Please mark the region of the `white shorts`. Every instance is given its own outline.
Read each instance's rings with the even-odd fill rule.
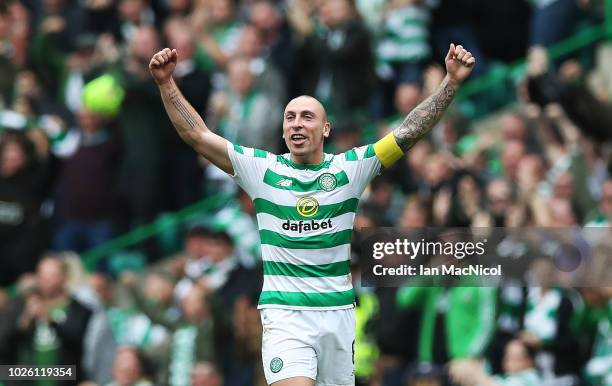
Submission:
[[[355,385],[354,370],[354,357],[355,323],[354,308],[324,311],[298,310],[267,308],[261,310],[261,316],[263,329],[262,348],[262,357],[265,375],[268,384],[292,377],[303,376],[315,380],[315,385],[338,386],[351,386]]]

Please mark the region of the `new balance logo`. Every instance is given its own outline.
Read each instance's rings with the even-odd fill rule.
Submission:
[[[284,187],[288,187],[292,185],[293,181],[289,179],[282,179],[277,182],[277,185]]]

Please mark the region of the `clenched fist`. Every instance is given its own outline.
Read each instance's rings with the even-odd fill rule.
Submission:
[[[451,43],[445,61],[448,76],[450,82],[454,87],[458,87],[460,85],[469,77],[476,62],[476,60],[469,51],[466,50],[463,46],[459,45],[456,46]]]
[[[161,85],[169,81],[176,67],[178,56],[176,49],[165,48],[155,54],[154,54],[149,64],[149,69],[152,76],[158,85]]]

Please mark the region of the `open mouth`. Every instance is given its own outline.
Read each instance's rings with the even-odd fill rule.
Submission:
[[[302,144],[306,141],[307,137],[305,135],[301,134],[292,134],[290,137],[291,142],[294,144],[298,145]]]

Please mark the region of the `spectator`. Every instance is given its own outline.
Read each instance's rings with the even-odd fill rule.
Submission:
[[[429,222],[429,214],[428,207],[424,201],[418,196],[412,196],[407,198],[405,202],[401,218],[399,224],[403,229],[420,229],[425,227]]]
[[[330,147],[334,153],[338,154],[339,153],[348,151],[360,145],[361,141],[361,129],[356,121],[349,119],[346,121],[339,121],[334,127],[333,133],[331,135],[332,144]]]
[[[378,59],[387,66],[394,67],[390,69],[398,83],[415,84],[421,84],[422,63],[430,56],[430,49],[428,44],[429,34],[428,26],[430,19],[429,9],[419,0],[395,0],[390,3],[384,22],[383,36],[379,41],[377,53]]]
[[[200,2],[195,8],[193,16],[192,24],[196,38],[199,43],[196,55],[196,61],[203,70],[210,72],[215,72],[213,79],[213,89],[217,90],[223,87],[225,82],[221,72],[227,65],[230,57],[236,53],[240,30],[240,26],[236,17],[236,8],[233,0],[212,0],[208,2]]]
[[[174,295],[177,301],[181,301],[189,290],[206,272],[210,267],[210,248],[213,241],[213,236],[210,230],[201,226],[195,226],[188,231],[185,237],[184,248],[185,261],[180,274],[180,278],[174,289]]]
[[[36,159],[35,150],[33,144],[23,132],[6,132],[0,139],[0,243],[2,247],[1,254],[5,267],[0,274],[0,286],[6,286],[13,282],[22,274],[34,269],[40,255],[47,246],[47,233],[44,219],[40,212],[42,202],[45,196],[45,178],[43,165]]]
[[[576,15],[579,11],[577,0],[534,0],[532,3],[533,9],[530,24],[530,46],[543,46],[547,47],[570,35],[575,25]]]
[[[493,288],[461,287],[455,287],[448,289],[440,287],[427,287],[407,286],[401,288],[397,294],[397,303],[400,308],[421,307],[422,317],[419,341],[419,361],[435,365],[444,365],[448,360],[462,358],[473,358],[481,356],[486,348],[493,333],[495,309]],[[447,303],[439,303],[445,297],[449,299]]]
[[[155,19],[155,14],[146,0],[120,0],[118,3],[118,11],[120,26],[120,30],[122,41],[127,42],[131,42],[138,28],[154,25]]]
[[[136,307],[115,303],[107,311],[115,338],[119,345],[126,345],[138,349],[149,364],[153,367],[161,369],[156,374],[154,381],[165,383],[167,378],[167,371],[164,367],[167,363],[168,350],[171,339],[170,331],[164,326],[155,323]],[[162,271],[151,271],[144,280],[143,296],[149,307],[157,309],[168,320],[176,321],[180,320],[180,311],[173,304],[173,291],[174,279],[168,274]]]
[[[524,195],[532,194],[536,193],[541,195],[542,190],[546,188],[545,175],[546,168],[543,158],[536,154],[529,154],[524,156],[519,163],[517,170],[517,185],[519,194]]]
[[[122,63],[122,86],[125,90],[125,101],[116,119],[123,151],[120,161],[118,187],[121,211],[121,230],[126,231],[134,226],[147,223],[153,220],[162,207],[162,188],[164,181],[160,171],[164,170],[162,161],[166,150],[165,144],[170,140],[165,136],[169,133],[167,120],[163,115],[163,108],[155,85],[149,77],[147,67],[150,57],[160,45],[158,33],[151,27],[139,27],[134,31],[134,35],[128,46],[128,51]],[[145,247],[150,259],[159,258],[155,244],[149,243]]]
[[[257,299],[251,295],[241,295],[234,304],[233,315],[233,329],[232,334],[235,346],[231,356],[232,360],[225,372],[226,376],[225,380],[227,384],[260,385],[266,385],[264,373],[260,361],[261,355],[262,333],[261,317],[257,308]]]
[[[250,21],[257,30],[262,39],[262,55],[269,63],[280,71],[284,80],[290,80],[294,74],[295,60],[295,51],[289,28],[279,7],[276,2],[269,0],[257,0],[251,3],[249,11]],[[288,90],[281,90],[280,96],[285,94]],[[285,98],[278,98],[281,103],[285,102]]]
[[[569,331],[575,307],[566,293],[561,289],[552,287],[556,280],[552,261],[546,258],[542,258],[534,261],[531,271],[532,276],[527,296],[527,311],[524,318],[524,324],[525,330],[520,333],[519,338],[523,343],[540,352],[536,357],[536,364],[542,369],[545,377],[556,375],[576,374],[580,365],[572,356],[577,350],[575,339]]]
[[[213,105],[215,118],[218,122],[217,130],[230,142],[239,143],[245,146],[252,147],[277,153],[279,149],[278,127],[278,117],[282,116],[282,110],[277,100],[255,88],[254,77],[250,70],[249,61],[243,58],[233,58],[228,65],[228,71],[230,86],[227,94],[216,96],[220,101]]]
[[[422,97],[421,87],[417,84],[405,83],[400,83],[395,87],[394,104],[396,114],[389,116],[386,114],[387,117],[384,124],[381,126],[378,135],[379,133],[380,138],[400,125],[410,111],[415,108],[420,101]]]
[[[82,364],[84,337],[92,312],[66,292],[67,268],[64,262],[57,257],[47,256],[40,261],[37,267],[36,278],[36,291],[25,295],[20,301],[18,316],[15,323],[19,351],[21,355],[18,363],[27,363],[50,366],[68,363],[76,365],[76,380],[80,381],[87,378]]]
[[[152,386],[153,384],[144,377],[143,370],[142,360],[138,352],[134,347],[125,346],[117,350],[115,357],[112,373],[112,381],[105,386]]]
[[[504,140],[507,141],[515,140],[523,142],[527,140],[527,126],[525,121],[522,116],[516,113],[505,113],[500,119],[500,123],[502,135]]]
[[[72,253],[62,253],[60,257],[67,267],[67,289],[72,296],[92,311],[85,333],[83,345],[83,356],[82,363],[89,379],[101,384],[109,382],[113,359],[117,346],[104,305],[91,285],[79,256]]]
[[[507,180],[503,179],[497,179],[488,183],[486,187],[486,191],[485,210],[480,212],[475,215],[474,221],[480,224],[489,224],[487,226],[502,227],[506,225],[506,221],[510,212],[512,204],[514,201],[513,192],[511,187]]]
[[[0,349],[0,363],[14,363],[16,362],[14,350],[12,348],[9,344],[11,341],[13,331],[13,327],[11,324],[11,318],[12,314],[11,303],[8,295],[4,289],[0,289],[0,315],[5,316],[0,319],[0,342],[4,342]]]
[[[22,4],[15,2],[6,9],[0,10],[0,51],[0,73],[4,74],[3,78],[0,82],[0,102],[6,104],[10,97],[12,82],[18,70],[25,62],[29,42],[28,38],[29,22],[29,15],[26,8]]]
[[[237,362],[236,358],[245,353],[237,347],[232,332],[235,321],[233,314],[238,300],[244,297],[251,298],[257,296],[261,287],[259,272],[243,267],[236,256],[233,241],[227,233],[223,231],[208,233],[199,228],[191,231],[187,246],[192,254],[203,257],[190,260],[185,267],[185,276],[176,287],[180,295],[187,293],[201,285],[212,294],[213,309],[217,317],[216,321],[217,331],[224,336],[224,345],[217,351],[217,360],[224,373],[227,383],[251,384],[255,366],[250,357]]]
[[[43,123],[44,116],[56,117],[60,121],[60,126],[65,126],[72,118],[68,108],[60,103],[57,103],[54,99],[54,95],[49,95],[48,92],[39,80],[34,72],[28,69],[25,69],[17,74],[14,85],[13,110],[26,116],[31,123],[25,125],[28,126],[39,124],[43,128],[47,129]],[[24,102],[28,107],[22,110],[17,107]],[[48,134],[51,138],[55,133],[49,132]]]
[[[535,368],[535,354],[532,348],[518,340],[513,340],[506,345],[503,363],[504,371],[504,375],[500,376],[492,377],[486,373],[481,363],[471,360],[461,360],[451,363],[450,372],[452,379],[460,386],[466,386],[475,384],[485,386],[533,386],[542,384],[542,380]]]
[[[448,46],[449,42],[456,41],[461,41],[463,46],[471,52],[474,56],[479,58],[478,66],[474,70],[474,76],[478,76],[484,73],[487,68],[487,58],[481,47],[475,27],[478,23],[478,17],[480,14],[480,3],[476,0],[441,0],[436,2],[437,6],[434,11],[432,17],[432,36],[435,58],[443,58]]]
[[[191,0],[172,0],[165,2],[165,4],[158,4],[158,7],[163,7],[164,14],[168,15],[170,17],[176,16],[183,17],[189,16],[189,14],[193,11],[194,5]]]
[[[96,35],[86,34],[78,37],[75,43],[77,49],[66,60],[59,63],[62,67],[58,68],[57,72],[64,74],[64,82],[61,88],[63,90],[62,99],[71,112],[76,113],[83,108],[82,99],[81,98],[85,84],[103,74],[103,67],[105,63],[101,62],[101,54],[95,50],[98,40]]]
[[[586,226],[608,226],[612,221],[612,180],[607,180],[604,184],[602,188],[602,192],[599,207],[589,214]]]
[[[85,30],[84,9],[80,6],[74,6],[67,0],[46,0],[38,3],[33,16],[33,25],[37,26],[36,30],[46,34],[50,34],[53,38],[54,42],[62,52],[71,52],[74,48],[75,39]],[[37,38],[33,37],[34,41]]]
[[[505,177],[515,182],[517,175],[517,171],[519,162],[526,153],[525,145],[523,142],[514,140],[516,141],[510,141],[505,143],[502,152],[501,160]]]
[[[300,50],[301,54],[300,67],[297,71],[301,74],[300,85],[301,93],[312,95],[328,106],[332,114],[340,119],[353,116],[364,116],[372,89],[374,80],[373,56],[368,31],[350,0],[330,0],[320,4],[318,11],[322,24],[320,34],[312,24],[296,25],[294,20],[293,26],[303,40]]]
[[[274,63],[264,50],[265,50],[262,34],[258,28],[252,25],[247,25],[242,28],[238,46],[238,55],[245,57],[249,60],[249,67],[256,80],[256,87],[266,94],[277,99],[278,102],[282,104],[286,100],[287,90],[287,78]]]
[[[388,106],[392,95],[389,91],[395,90],[397,85],[410,86],[419,91],[425,64],[430,55],[429,34],[430,10],[421,0],[394,0],[389,3],[383,23],[381,36],[376,47],[377,67],[377,73],[383,81],[384,100],[383,106]],[[381,108],[381,117],[386,117],[391,112]]]
[[[498,310],[496,331],[488,348],[486,357],[490,364],[490,372],[494,374],[500,374],[505,372],[504,367],[504,354],[509,343],[514,340],[520,331],[524,329],[524,315],[526,310],[527,294],[527,289],[524,282],[509,279],[504,287],[497,289],[497,300]],[[519,255],[523,253],[520,257],[524,259],[526,252],[520,248],[525,245],[518,245],[514,244],[511,252]],[[509,237],[500,244],[507,246],[514,241]],[[508,257],[510,251],[504,251],[504,253],[499,253],[500,257]]]
[[[191,382],[192,386],[223,386],[223,379],[221,375],[217,369],[212,363],[208,362],[199,362],[193,365],[191,378]]]
[[[383,224],[394,224],[401,213],[398,213],[393,202],[394,196],[393,186],[391,182],[387,177],[382,176],[378,176],[371,182],[371,190],[367,200],[363,206],[378,213],[379,214]]]
[[[234,241],[235,239],[237,257],[242,265],[248,268],[253,268],[261,261],[261,248],[259,236],[256,225],[256,216],[255,207],[253,203],[246,193],[242,189],[238,189],[236,201],[231,202],[224,208],[219,211],[214,217],[213,222],[215,229],[225,229]]]
[[[202,196],[202,176],[203,172],[197,160],[198,155],[177,136],[167,132],[169,140],[163,163],[166,177],[165,178],[167,189],[164,200],[167,204],[165,209],[174,211],[194,203]],[[190,30],[185,24],[185,20],[180,18],[173,18],[166,23],[165,30],[166,39],[171,46],[176,48],[180,53],[177,68],[174,73],[173,79],[181,89],[183,94],[189,103],[196,108],[199,114],[203,117],[208,101],[211,87],[209,75],[197,67],[194,58],[196,45]]]
[[[60,223],[54,236],[54,245],[57,250],[64,250],[82,252],[99,245],[111,239],[117,232],[114,216],[116,212],[116,175],[119,150],[115,135],[108,126],[108,121],[101,115],[84,109],[77,115],[78,129],[72,130],[75,146],[71,152],[63,157],[59,176],[58,197],[57,204]]]
[[[172,341],[168,354],[167,365],[162,367],[166,376],[164,382],[171,386],[188,384],[190,379],[190,371],[193,364],[199,361],[216,361],[220,347],[220,330],[222,326],[215,322],[216,318],[212,313],[211,305],[204,289],[200,286],[193,286],[182,300],[181,305],[182,317],[178,320],[169,319],[164,313],[148,304],[145,299],[135,286],[136,278],[131,273],[127,273],[122,276],[122,282],[129,290],[139,309],[143,311],[152,321],[165,327],[172,333]]]
[[[209,291],[214,291],[218,304],[223,307],[223,315],[229,315],[233,309],[235,301],[242,295],[251,295],[259,290],[258,285],[258,280],[253,271],[242,266],[235,255],[234,243],[230,236],[224,231],[213,232],[209,233],[201,228],[196,228],[191,232],[188,242],[189,253],[193,254],[196,258],[192,257],[185,267],[185,278],[176,286],[179,293],[179,300],[181,294],[185,294],[185,288],[191,287],[195,281],[201,282]]]
[[[612,381],[612,375],[609,370],[611,363],[610,353],[612,349],[611,338],[612,332],[611,328],[610,315],[612,311],[612,291],[608,288],[606,289],[603,288],[594,290],[600,292],[599,300],[601,304],[597,305],[602,312],[596,322],[596,333],[592,348],[591,356],[585,367],[586,379],[588,385],[606,385]],[[591,303],[592,297],[586,299]],[[588,305],[593,306],[593,304]]]

